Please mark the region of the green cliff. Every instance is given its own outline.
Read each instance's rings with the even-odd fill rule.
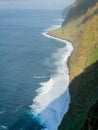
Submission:
[[[69,110],[66,115],[65,115],[61,124],[59,127],[59,130],[98,130],[98,79],[98,0],[76,0],[72,7],[69,11],[65,20],[63,23],[61,28],[57,30],[51,31],[49,33],[50,35],[64,39],[68,40],[72,42],[74,47],[74,51],[70,59],[70,87],[69,85],[71,96],[71,101]]]

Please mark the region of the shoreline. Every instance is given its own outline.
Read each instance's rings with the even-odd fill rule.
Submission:
[[[55,35],[57,34],[52,34],[55,32],[51,32],[57,29],[60,29],[58,28],[55,29],[51,30],[50,29],[47,33],[46,31],[47,35],[48,35],[54,38],[61,40],[66,41],[71,43],[74,49],[76,48],[76,45],[73,43],[74,42],[68,39],[63,38],[58,36]],[[59,27],[62,28],[62,27],[63,26]]]
[[[60,38],[55,37],[48,35],[48,31],[42,33],[42,35],[48,39],[53,39],[61,42],[59,43],[62,45],[60,49],[59,47],[58,49],[59,50],[53,53],[57,55],[57,57],[54,57],[56,61],[56,63],[54,60],[56,67],[56,73],[52,74],[48,81],[44,82],[40,82],[40,88],[36,89],[37,95],[33,100],[33,104],[29,107],[34,111],[33,115],[39,120],[39,123],[45,128],[42,130],[57,130],[65,114],[68,112],[70,103],[71,101],[71,95],[69,89],[69,83],[70,85],[69,76],[69,68],[68,61],[69,63],[69,58],[71,55],[73,50],[73,46],[72,45],[69,41],[60,39]],[[53,41],[52,41],[53,43],[55,42]],[[47,118],[46,116],[47,113]],[[63,42],[63,46],[62,44]],[[51,113],[51,117],[50,115]]]
[[[76,48],[73,42],[69,41],[65,39],[62,39],[53,35],[52,35],[50,31],[53,31],[51,30],[42,34],[45,36],[49,38],[51,38],[57,40],[66,44],[66,43],[70,43],[71,44],[73,49],[70,55],[67,60],[67,64],[69,73],[69,79],[70,77],[70,68],[71,70],[70,64],[71,64],[70,60],[72,56],[75,51]]]
[[[71,64],[70,60],[75,50],[75,46],[74,48],[73,43],[64,39],[59,38],[55,36],[49,34],[49,30],[48,32],[43,33],[43,35],[49,38],[51,38],[59,41],[63,43],[67,46],[68,44],[71,45],[72,49],[70,54],[67,59],[67,64],[68,72],[69,80],[68,87],[69,90],[70,81],[70,68],[71,70],[70,64]],[[62,122],[62,120],[69,110],[69,106],[68,108],[68,109],[64,114],[61,120]],[[69,91],[68,89],[69,93],[70,97],[72,96],[70,92],[70,89]],[[70,100],[69,105],[70,107],[71,99],[71,97]],[[59,125],[60,125],[60,124],[59,123]],[[58,125],[58,127],[59,127],[59,126]]]

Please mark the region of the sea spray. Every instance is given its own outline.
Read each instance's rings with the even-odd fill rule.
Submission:
[[[56,72],[55,74],[51,76],[50,80],[46,82],[40,83],[40,88],[36,90],[38,94],[37,95],[34,99],[33,101],[33,105],[30,106],[32,110],[34,115],[39,119],[41,124],[44,125],[45,128],[42,130],[57,130],[58,127],[65,113],[68,111],[70,100],[69,87],[68,89],[69,83],[69,72],[67,64],[69,56],[70,56],[73,50],[72,44],[69,42],[65,40],[61,40],[61,39],[50,36],[46,33],[43,33],[43,35],[49,38],[54,38],[52,39],[58,40],[61,42],[65,43],[65,47],[59,49],[53,56],[55,62],[54,63],[56,68]]]

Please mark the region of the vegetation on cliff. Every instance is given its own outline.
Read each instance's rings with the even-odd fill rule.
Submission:
[[[64,39],[66,39],[70,41],[74,44],[75,50],[74,54],[71,59],[71,71],[70,76],[72,80],[74,77],[82,72],[83,72],[84,68],[88,67],[90,65],[96,61],[98,60],[98,2],[96,2],[96,4],[88,9],[86,13],[81,15],[78,17],[74,19],[71,19],[70,22],[69,22],[62,26],[63,27],[57,30],[51,31],[50,34],[51,35]],[[77,11],[79,12],[80,11],[81,13],[81,10]],[[75,8],[74,5],[73,8]],[[76,15],[78,14],[73,14]],[[92,0],[88,0],[90,1]],[[67,17],[69,17],[68,15]],[[76,5],[76,2],[75,3]]]
[[[68,112],[65,116],[59,128],[59,130],[97,130],[98,128],[97,124],[98,122],[98,116],[95,119],[95,114],[94,110],[98,105],[98,101],[97,103],[98,97],[98,0],[76,0],[72,7],[69,11],[65,20],[63,23],[61,28],[57,30],[51,31],[50,30],[50,35],[71,41],[73,44],[75,49],[70,60],[71,64],[70,65],[70,86],[71,100],[70,107]],[[96,123],[92,123],[93,118],[95,122]],[[96,113],[98,115],[98,112],[97,110]]]

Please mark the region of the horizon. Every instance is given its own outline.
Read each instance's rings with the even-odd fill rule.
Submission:
[[[65,8],[73,3],[74,3],[75,0],[68,0],[70,1],[66,0],[60,0],[62,1],[57,0],[53,0],[52,2],[52,0],[48,1],[49,0],[42,0],[40,3],[39,0],[34,1],[30,0],[26,1],[27,0],[19,0],[21,1],[17,0],[18,1],[10,0],[11,1],[6,0],[2,1],[4,0],[0,0],[0,9],[35,9],[39,10],[37,9],[53,10],[60,9],[61,10]]]

